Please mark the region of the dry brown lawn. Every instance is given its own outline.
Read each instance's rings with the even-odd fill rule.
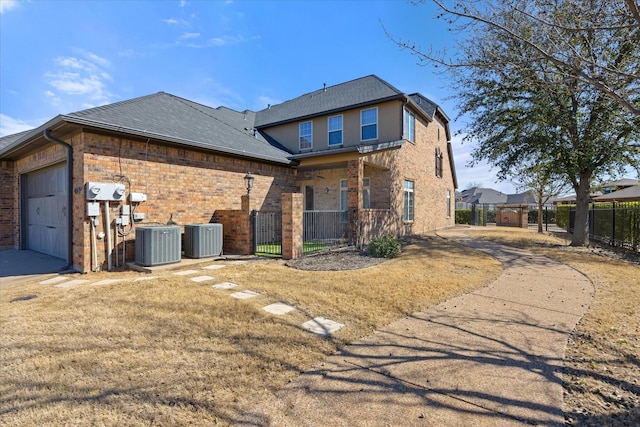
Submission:
[[[282,388],[286,383],[343,346],[398,318],[489,283],[502,272],[497,260],[431,235],[405,246],[400,257],[366,269],[337,272],[315,272],[295,270],[276,260],[260,260],[200,273],[215,276],[214,282],[196,283],[167,271],[148,281],[134,281],[145,273],[127,272],[96,273],[80,276],[93,282],[107,278],[122,278],[122,282],[102,286],[82,285],[71,288],[59,288],[34,282],[3,289],[0,295],[0,425],[228,425],[250,407]],[[332,337],[324,338],[302,329],[300,324],[319,315],[346,325]],[[231,298],[230,291],[212,289],[211,284],[229,281],[240,285],[235,290],[251,289],[261,295],[248,301]],[[262,310],[263,306],[282,301],[299,309],[278,317]]]
[[[480,231],[471,231],[470,235],[522,247],[561,261],[586,275],[592,282],[596,291],[594,301],[572,335],[568,345],[565,361],[564,380],[565,392],[564,409],[568,425],[609,426],[640,426],[640,256],[630,261],[617,260],[617,254],[601,248],[571,248],[564,240],[525,230],[519,230],[494,228]]]

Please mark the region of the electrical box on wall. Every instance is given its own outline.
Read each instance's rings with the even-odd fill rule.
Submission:
[[[147,199],[147,195],[144,193],[137,193],[131,192],[129,196],[130,202],[135,202],[133,203],[141,202],[145,202]]]
[[[92,217],[96,217],[100,215],[100,205],[98,202],[94,201],[92,202],[88,202],[87,205],[87,216]]]
[[[108,183],[86,182],[86,199],[89,200],[116,201],[125,200],[125,185],[117,183]]]

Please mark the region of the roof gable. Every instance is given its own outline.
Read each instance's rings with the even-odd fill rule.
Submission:
[[[405,97],[403,93],[375,75],[371,75],[336,85],[323,88],[303,95],[293,99],[257,112],[255,126],[260,128],[312,117],[318,115],[330,113],[392,99]]]

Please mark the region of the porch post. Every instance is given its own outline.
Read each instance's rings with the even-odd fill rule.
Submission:
[[[348,216],[349,224],[351,228],[351,236],[353,242],[358,242],[359,219],[363,208],[362,193],[364,169],[364,162],[359,158],[348,162],[347,174],[348,182],[347,180],[348,187],[347,198]]]

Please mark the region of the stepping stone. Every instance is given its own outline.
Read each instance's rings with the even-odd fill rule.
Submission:
[[[216,264],[211,265],[202,267],[204,269],[209,270],[213,270],[220,269],[226,267],[226,265]]]
[[[237,287],[238,285],[234,283],[228,282],[224,282],[212,286],[212,288],[219,289],[231,289]]]
[[[238,265],[244,264],[248,261],[240,260],[236,260],[234,261],[230,261],[229,264]]]
[[[100,281],[92,283],[91,285],[93,286],[97,286],[106,285],[119,282],[122,280],[120,279],[105,279]]]
[[[55,286],[55,287],[60,288],[66,288],[73,287],[79,285],[85,284],[89,282],[89,280],[79,279],[75,279],[77,280],[72,280],[67,282],[56,285]]]
[[[40,282],[38,283],[42,284],[53,284],[68,280],[68,277],[57,276]]]
[[[212,280],[215,278],[211,276],[203,275],[205,276],[199,276],[190,278],[189,280],[195,282],[203,282],[207,281]]]
[[[245,291],[236,292],[231,294],[231,297],[238,299],[248,299],[253,298],[260,295],[259,293],[249,290],[245,290]]]
[[[152,280],[157,278],[157,276],[148,276],[144,277],[140,277],[135,279],[134,282],[143,281]]]
[[[280,303],[275,303],[262,308],[264,310],[272,314],[281,315],[286,314],[296,309],[295,307],[282,303],[278,302]]]
[[[316,334],[325,336],[330,335],[335,332],[341,329],[344,325],[326,318],[321,317],[317,317],[313,319],[302,324],[302,327]]]
[[[198,273],[200,271],[196,270],[185,270],[181,271],[173,273],[175,275],[184,276]]]

